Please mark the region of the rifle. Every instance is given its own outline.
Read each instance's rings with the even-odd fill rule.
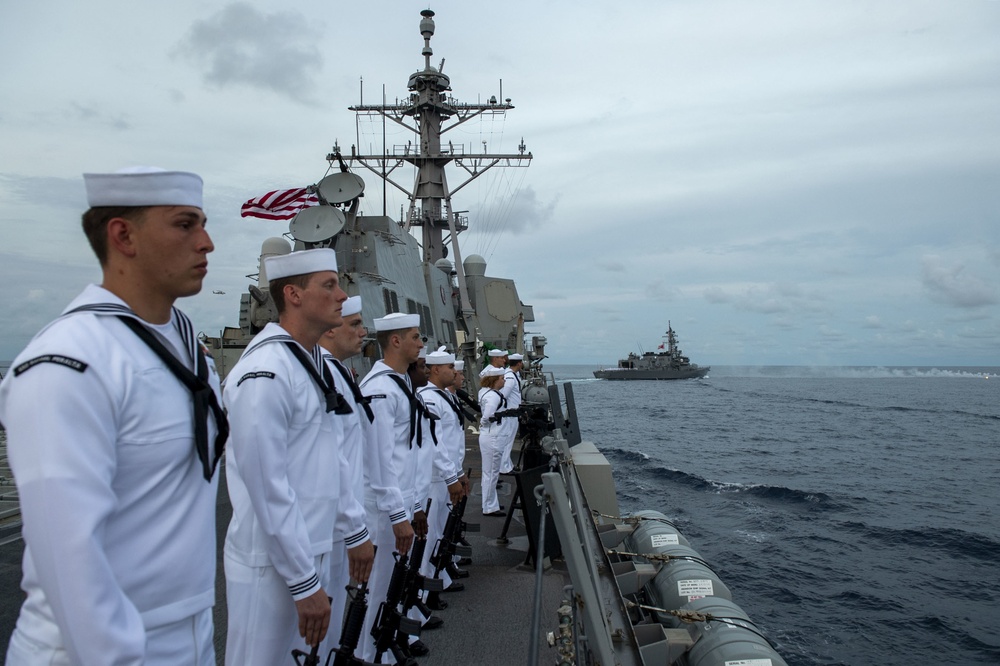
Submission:
[[[406,554],[400,555],[394,553],[396,560],[390,579],[385,599],[380,605],[371,633],[375,641],[375,663],[380,663],[385,652],[390,650],[397,665],[408,666],[418,666],[416,662],[406,649],[397,644],[396,637],[401,632],[419,637],[421,626],[420,622],[411,619],[400,613],[399,608],[403,597],[408,558]]]
[[[319,647],[319,643],[317,643],[308,654],[301,650],[297,649],[293,649],[291,655],[298,666],[319,666],[320,662],[318,653]],[[299,660],[304,657],[304,661]]]
[[[495,423],[501,423],[502,419],[506,417],[519,417],[522,415],[527,413],[527,408],[522,406],[516,408],[495,412],[488,420]]]
[[[367,582],[363,582],[354,590],[343,625],[339,647],[333,654],[333,666],[369,666],[369,663],[353,655],[359,643],[368,606],[367,601]],[[328,655],[327,664],[329,665],[330,659]],[[349,592],[352,587],[348,586]]]
[[[471,409],[475,412],[481,413],[481,408],[477,401],[473,400],[469,395],[464,389],[458,389],[455,394]]]
[[[471,555],[471,548],[460,543],[465,525],[462,519],[468,500],[468,496],[464,496],[458,503],[453,504],[446,521],[442,536],[437,543],[429,561],[434,565],[434,579],[438,579],[441,572],[451,564],[455,555],[467,556]]]
[[[421,591],[434,592],[441,592],[444,588],[443,581],[435,577],[431,579],[419,573],[427,542],[427,538],[416,538],[411,550],[407,572],[403,587],[401,614],[405,616],[414,605],[427,618],[433,613],[420,597]],[[405,648],[408,644],[408,635],[413,633],[400,630],[397,634],[397,643]]]

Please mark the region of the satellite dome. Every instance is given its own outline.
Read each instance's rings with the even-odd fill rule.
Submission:
[[[463,265],[466,276],[485,276],[486,266],[486,261],[481,255],[475,254],[471,254],[464,260]]]
[[[453,265],[451,261],[445,258],[441,258],[434,262],[435,267],[447,274],[450,275],[453,269]]]
[[[289,244],[284,238],[278,237],[272,237],[264,240],[261,247],[261,256],[272,256],[285,255],[291,253],[291,248]]]

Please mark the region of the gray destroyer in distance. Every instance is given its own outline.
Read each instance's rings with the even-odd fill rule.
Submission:
[[[704,377],[710,371],[710,366],[701,367],[692,363],[677,346],[677,338],[669,322],[665,338],[666,342],[659,347],[667,350],[660,352],[645,352],[641,355],[632,352],[627,358],[619,360],[617,368],[601,369],[593,372],[595,378],[614,380],[662,380],[687,379]]]
[[[362,295],[362,320],[371,332],[374,319],[391,312],[419,313],[426,347],[449,346],[465,363],[470,393],[490,347],[523,352],[527,368],[522,375],[521,456],[518,469],[501,483],[510,508],[504,525],[483,517],[485,537],[468,536],[474,547],[469,590],[450,598],[457,610],[443,612],[445,623],[423,664],[477,663],[486,666],[526,663],[589,664],[715,666],[738,663],[753,666],[786,666],[784,662],[732,598],[728,589],[663,514],[651,510],[621,518],[611,466],[595,444],[581,438],[571,384],[565,385],[563,398],[541,367],[546,339],[536,334],[526,341],[525,323],[534,321],[532,307],[521,302],[513,279],[487,276],[486,263],[478,254],[462,258],[457,236],[468,228],[468,218],[452,204],[452,195],[494,166],[526,166],[532,158],[522,140],[515,153],[489,153],[441,139],[446,132],[475,118],[500,117],[513,107],[507,98],[490,96],[485,103],[461,103],[452,96],[450,78],[431,64],[434,11],[421,10],[424,67],[409,76],[407,96],[394,102],[351,106],[359,118],[399,125],[413,133],[413,140],[369,155],[353,145],[343,153],[337,144],[328,156],[329,173],[313,186],[320,203],[298,213],[285,236],[263,240],[257,280],[241,298],[239,324],[204,340],[224,377],[254,336],[278,315],[268,293],[263,257],[324,246],[336,250],[341,284],[349,295]],[[366,184],[353,168],[407,194],[409,206],[400,220],[357,212]],[[347,360],[362,377],[381,354],[373,335],[364,344],[361,356]],[[517,564],[526,553],[536,572],[533,577]],[[446,177],[446,165],[465,177],[453,186]],[[467,516],[473,525],[480,517],[478,507]],[[475,449],[473,429],[466,450]],[[476,478],[472,495],[483,492]]]

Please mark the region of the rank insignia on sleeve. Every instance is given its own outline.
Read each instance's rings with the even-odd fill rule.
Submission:
[[[237,387],[241,384],[247,379],[262,378],[275,379],[275,373],[267,371],[258,371],[256,372],[251,372],[246,374],[238,380]]]
[[[14,371],[15,376],[19,376],[37,365],[44,363],[52,363],[69,368],[81,373],[86,371],[88,364],[73,358],[61,355],[56,355],[48,354],[31,359],[17,366]]]

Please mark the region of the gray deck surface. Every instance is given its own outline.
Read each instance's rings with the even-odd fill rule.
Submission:
[[[442,628],[424,633],[422,640],[431,648],[431,654],[418,660],[424,666],[463,664],[488,666],[527,663],[535,584],[534,567],[524,567],[528,544],[520,513],[516,512],[508,534],[511,544],[499,545],[496,541],[505,520],[501,517],[482,517],[480,509],[481,489],[479,483],[480,456],[476,439],[470,436],[467,441],[466,467],[472,467],[474,489],[466,513],[466,523],[479,523],[482,531],[466,535],[473,548],[473,563],[466,567],[471,576],[463,580],[466,590],[442,595],[450,607],[436,613],[445,621]],[[0,654],[4,654],[24,595],[19,588],[23,542],[18,539],[0,546]],[[539,647],[541,651],[539,663],[551,663],[557,655],[545,642],[546,633],[557,628],[556,614],[568,577],[559,561],[543,577],[543,607]],[[222,572],[221,547],[231,513],[223,475],[217,510],[218,544],[217,602],[215,608],[216,649],[218,664],[223,663],[226,623],[225,588]],[[513,497],[512,477],[500,477],[505,481],[500,491],[500,503],[509,508]]]

